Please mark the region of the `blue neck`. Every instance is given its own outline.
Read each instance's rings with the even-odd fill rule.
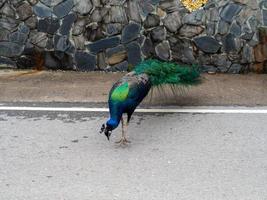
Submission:
[[[112,129],[112,130],[118,127],[118,126],[120,122],[121,121],[113,118],[111,118],[107,121],[107,125],[113,128]]]

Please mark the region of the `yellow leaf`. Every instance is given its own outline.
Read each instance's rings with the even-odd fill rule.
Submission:
[[[204,5],[209,1],[207,0],[181,0],[181,1],[186,8],[191,12],[196,10],[203,6]]]

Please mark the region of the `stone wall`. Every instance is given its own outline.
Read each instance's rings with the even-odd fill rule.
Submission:
[[[0,67],[50,69],[68,69],[84,71],[99,70],[122,71],[131,68],[143,59],[152,57],[164,60],[170,60],[190,64],[197,64],[201,66],[203,71],[216,72],[240,73],[249,71],[264,72],[267,68],[267,33],[266,29],[267,23],[267,0],[209,0],[205,6],[191,13],[187,10],[179,0],[0,0]]]

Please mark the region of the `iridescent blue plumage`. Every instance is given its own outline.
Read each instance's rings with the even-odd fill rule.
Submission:
[[[178,86],[191,85],[199,82],[199,78],[200,74],[196,67],[180,66],[175,63],[169,62],[164,62],[156,60],[146,60],[137,65],[133,71],[127,74],[114,84],[109,94],[109,99],[108,101],[110,113],[110,118],[105,125],[102,126],[102,132],[104,131],[108,139],[111,133],[111,131],[118,127],[121,120],[122,122],[122,138],[119,143],[123,143],[128,142],[125,136],[125,127],[129,121],[133,113],[136,108],[146,96],[152,86],[158,86],[163,84],[180,85]],[[127,122],[123,121],[122,117],[125,112],[127,115]]]
[[[129,73],[117,82],[114,85],[111,90],[109,94],[109,101],[108,101],[110,112],[110,117],[111,121],[107,123],[107,126],[111,126],[113,130],[117,127],[121,119],[123,113],[127,113],[128,117],[127,121],[129,122],[130,119],[133,112],[143,99],[148,93],[151,87],[151,84],[147,75],[143,74],[138,75],[134,72],[130,73]],[[123,86],[122,91],[116,91],[116,89],[125,85],[126,83],[128,87],[124,87]],[[122,97],[117,97],[115,93],[120,93]],[[117,122],[115,123],[109,123],[113,121]]]

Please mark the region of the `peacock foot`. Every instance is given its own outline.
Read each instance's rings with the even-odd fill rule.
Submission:
[[[130,143],[132,142],[128,140],[124,137],[123,136],[120,140],[115,142],[116,144],[123,145],[128,145],[126,144]]]

